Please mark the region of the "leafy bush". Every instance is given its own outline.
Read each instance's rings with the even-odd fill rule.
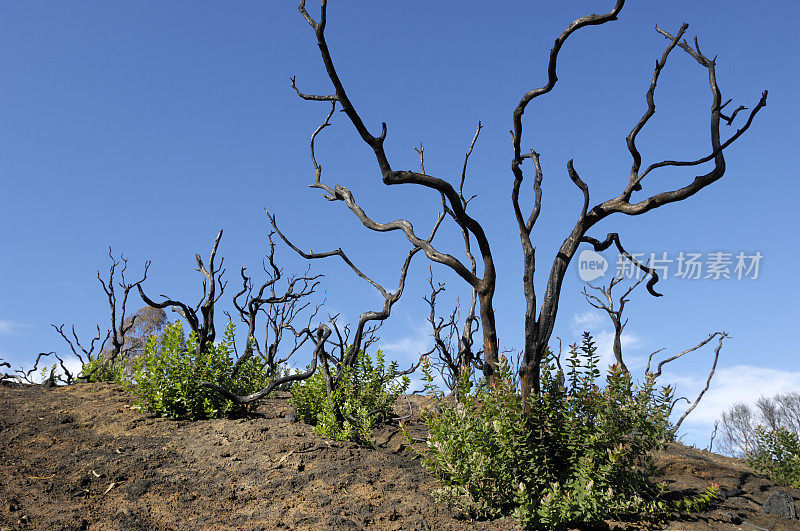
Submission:
[[[204,381],[217,384],[237,394],[249,394],[268,385],[268,377],[257,359],[251,358],[242,364],[235,378],[230,377],[234,363],[232,356],[235,328],[232,322],[228,324],[223,341],[206,347],[205,351],[197,352],[198,343],[194,332],[185,339],[180,321],[166,327],[161,337],[151,336],[145,345],[144,354],[135,359],[132,382],[126,387],[136,395],[138,406],[154,412],[159,416],[174,418],[210,418],[243,413],[245,408],[237,405],[214,391],[199,384]]]
[[[337,385],[334,374],[332,389],[328,393],[325,371],[318,369],[311,377],[292,387],[292,402],[296,408],[298,418],[314,426],[314,431],[320,435],[337,440],[350,440],[371,446],[371,431],[381,416],[386,417],[391,411],[393,405],[399,396],[406,391],[410,382],[406,375],[398,382],[393,377],[397,369],[397,362],[391,362],[387,369],[384,354],[378,350],[375,364],[369,355],[362,350],[358,354],[356,361],[353,366],[343,368],[341,378]]]
[[[507,362],[501,364],[496,383],[490,386],[483,380],[473,387],[467,374],[459,384],[460,390],[454,403],[433,387],[430,366],[424,368],[429,387],[435,390],[439,412],[425,416],[430,433],[422,462],[445,484],[436,494],[438,499],[462,510],[473,517],[488,518],[513,515],[528,528],[560,529],[566,526],[583,526],[597,523],[606,518],[641,513],[660,514],[693,510],[712,499],[717,491],[715,486],[693,499],[667,503],[660,488],[650,482],[657,472],[648,452],[662,446],[668,439],[669,415],[672,392],[668,386],[656,393],[653,376],[649,375],[641,385],[634,385],[629,374],[613,368],[609,371],[606,388],[600,389],[596,384],[598,357],[591,336],[585,333],[582,346],[571,346],[568,375],[556,368],[552,355],[544,362],[541,374],[541,394],[530,398],[530,415],[526,414]]]
[[[128,376],[126,372],[127,358],[120,355],[116,359],[112,360],[105,359],[101,353],[94,357],[89,356],[87,362],[82,365],[80,375],[88,375],[87,381],[92,382],[114,382],[123,384],[128,380]]]
[[[759,426],[755,429],[756,447],[747,454],[748,464],[758,472],[766,474],[776,483],[800,489],[800,435],[784,427],[779,427],[773,430]]]

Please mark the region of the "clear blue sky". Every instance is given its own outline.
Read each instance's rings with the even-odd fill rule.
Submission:
[[[240,266],[257,271],[265,249],[266,207],[275,212],[282,227],[303,249],[326,250],[342,246],[365,271],[392,287],[408,243],[398,234],[368,234],[340,204],[329,204],[305,186],[314,180],[307,140],[328,109],[325,104],[299,101],[288,84],[292,74],[306,92],[330,93],[312,33],[292,2],[4,2],[0,3],[0,167],[2,187],[0,285],[0,356],[18,366],[40,351],[66,350],[48,323],[74,323],[85,338],[96,321],[106,326],[107,308],[95,273],[107,271],[107,247],[130,258],[130,276],[138,276],[146,259],[153,260],[146,290],[191,302],[199,298],[200,276],[194,270],[194,252],[206,256],[218,228],[226,229],[221,246],[232,290]],[[667,42],[652,29],[655,23],[674,33],[684,20],[707,56],[715,56],[722,95],[749,107],[769,88],[769,102],[747,134],[728,150],[725,178],[685,202],[635,218],[610,217],[590,233],[598,239],[615,230],[631,252],[762,253],[758,280],[666,280],[659,285],[665,296],[656,300],[640,291],[629,304],[626,355],[635,374],[651,351],[664,347],[671,353],[695,344],[716,329],[730,332],[708,400],[687,428],[687,440],[705,446],[711,420],[731,403],[800,386],[796,273],[800,259],[796,233],[798,141],[796,2],[672,2],[629,2],[617,22],[581,30],[562,49],[556,90],[527,107],[523,146],[542,153],[544,204],[536,235],[540,293],[556,249],[575,220],[582,199],[564,169],[569,157],[590,187],[593,203],[620,193],[631,165],[624,138],[645,109],[644,98],[654,64]],[[498,267],[497,315],[501,346],[518,349],[522,343],[521,250],[510,202],[510,116],[522,93],[545,82],[547,55],[555,37],[577,16],[610,10],[611,0],[561,3],[506,2],[501,10],[485,2],[436,2],[330,1],[327,35],[339,72],[364,120],[373,131],[388,122],[387,151],[395,168],[417,168],[415,146],[424,141],[427,172],[455,181],[478,119],[485,125],[471,160],[467,190],[478,195],[469,208],[489,233]],[[708,153],[708,90],[705,71],[679,50],[672,54],[656,95],[657,113],[639,140],[646,163],[666,158],[693,159]],[[434,220],[438,198],[422,190],[383,186],[370,152],[340,113],[317,143],[327,182],[347,185],[370,214],[383,221],[405,216],[422,228]],[[413,264],[407,291],[381,335],[386,353],[406,364],[430,343],[424,302],[428,264],[421,255]],[[381,302],[377,294],[336,261],[313,263],[314,271],[324,272],[329,311],[352,319]],[[610,327],[606,317],[589,313],[574,264],[565,284],[556,334],[569,343],[589,327],[608,350]],[[666,375],[688,394],[700,387],[712,357],[708,349],[677,365]],[[646,193],[689,182],[699,170],[654,172],[645,184]],[[464,285],[440,267],[433,267],[437,278],[448,282],[448,296],[469,297]],[[278,257],[289,273],[304,266],[282,247]],[[438,244],[454,254],[462,249],[451,229]]]

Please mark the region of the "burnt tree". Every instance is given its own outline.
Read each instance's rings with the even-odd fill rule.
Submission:
[[[264,290],[272,287],[281,275],[271,258],[274,250],[271,235],[269,261],[273,268],[270,278],[254,297],[250,279],[242,272],[244,287],[233,301],[243,320],[249,324],[248,349],[234,367],[234,373],[244,357],[256,353],[255,330],[255,316],[263,310],[268,316],[268,327],[277,327],[291,332],[295,339],[294,347],[285,355],[285,359],[293,355],[308,341],[313,345],[312,361],[305,372],[284,375],[273,380],[263,389],[248,395],[239,395],[220,386],[207,382],[201,384],[216,391],[237,404],[248,404],[262,398],[283,384],[309,379],[319,367],[323,371],[327,394],[333,393],[342,382],[346,368],[354,365],[359,352],[366,349],[378,339],[375,334],[383,321],[390,316],[392,307],[402,296],[409,267],[414,256],[420,250],[417,246],[410,250],[402,264],[397,288],[394,292],[389,291],[358,268],[341,248],[325,252],[302,251],[287,238],[279,229],[275,216],[267,212],[271,224],[275,232],[292,250],[307,260],[321,259],[337,256],[351,268],[355,274],[374,287],[385,298],[381,309],[362,312],[354,331],[349,324],[340,325],[337,315],[329,316],[329,324],[320,323],[313,327],[312,322],[320,307],[316,306],[303,329],[297,329],[290,323],[298,314],[297,301],[312,294],[317,285],[315,276],[292,277],[284,293],[273,297],[264,297]],[[266,356],[275,355],[281,335],[273,329],[273,341],[268,348]],[[394,372],[388,375],[388,379],[413,372],[419,363],[407,370]],[[438,221],[428,239],[432,239],[439,225]],[[242,295],[246,296],[245,301],[241,303],[235,300]],[[344,420],[341,412],[337,411],[340,422]],[[299,282],[299,291],[295,291],[295,285]],[[264,304],[270,309],[264,311]],[[380,415],[387,412],[373,412]]]
[[[193,307],[179,301],[171,299],[164,295],[160,295],[164,300],[160,302],[155,302],[147,296],[141,287],[141,283],[137,284],[138,291],[143,301],[152,308],[162,309],[170,307],[187,321],[191,329],[197,335],[198,351],[202,352],[207,344],[213,344],[216,337],[214,319],[215,305],[222,296],[227,283],[220,281],[225,271],[222,267],[224,259],[220,260],[219,267],[215,266],[215,258],[223,231],[221,228],[215,240],[210,255],[207,268],[199,254],[194,255],[197,265],[197,271],[203,275],[203,295],[199,302]],[[216,292],[219,283],[219,293]]]
[[[98,324],[96,337],[92,339],[88,349],[81,344],[73,324],[72,331],[72,339],[63,331],[64,325],[50,324],[69,346],[73,354],[81,363],[84,367],[76,379],[90,381],[103,366],[111,366],[118,358],[129,354],[126,344],[129,332],[136,325],[138,314],[126,318],[127,304],[129,293],[135,288],[141,289],[141,285],[146,279],[150,261],[145,263],[142,279],[131,283],[127,282],[125,276],[129,262],[122,254],[119,260],[115,259],[110,248],[108,254],[111,261],[109,268],[108,280],[104,281],[98,270],[97,276],[108,301],[111,325],[98,349],[98,353],[94,354],[95,343],[102,337]],[[62,364],[62,368],[66,378],[66,383],[72,383],[73,377]],[[101,361],[86,372],[88,364],[96,360]],[[117,289],[121,289],[121,297],[119,297]],[[110,345],[104,348],[110,338]],[[114,279],[118,273],[118,280]]]
[[[539,154],[533,149],[523,150],[523,116],[531,101],[550,92],[557,83],[557,63],[560,50],[571,35],[582,28],[600,25],[616,20],[624,5],[624,0],[618,0],[609,13],[588,15],[573,21],[558,37],[550,52],[545,84],[524,94],[514,109],[512,119],[511,200],[521,240],[523,259],[523,287],[526,304],[524,349],[519,371],[523,399],[540,390],[540,371],[555,324],[563,281],[567,270],[581,243],[589,243],[599,252],[613,245],[651,277],[646,287],[653,296],[659,296],[654,287],[659,278],[654,270],[636,261],[626,252],[617,233],[610,233],[602,240],[587,234],[596,224],[613,214],[640,215],[662,206],[687,199],[723,177],[725,170],[724,150],[744,134],[767,101],[767,91],[750,111],[744,124],[724,141],[720,135],[720,122],[731,124],[746,107],[740,106],[727,115],[723,111],[731,100],[724,101],[717,83],[715,61],[702,53],[695,37],[694,46],[682,39],[689,25],[683,24],[674,35],[660,28],[655,30],[669,41],[655,68],[645,95],[646,110],[625,138],[632,161],[630,171],[618,196],[592,205],[588,184],[582,179],[571,159],[566,164],[567,175],[583,195],[583,204],[575,223],[564,239],[550,268],[542,298],[538,302],[534,282],[536,263],[532,232],[541,211],[543,174]],[[484,375],[491,380],[498,363],[498,343],[493,305],[496,281],[496,272],[490,242],[481,224],[467,213],[463,193],[463,173],[460,190],[444,179],[420,172],[393,169],[384,147],[388,127],[383,122],[379,135],[371,133],[349,96],[334,64],[325,36],[327,20],[327,0],[321,0],[319,15],[315,19],[306,9],[305,0],[300,0],[299,11],[314,32],[325,70],[333,88],[333,94],[317,95],[300,92],[293,77],[291,87],[305,100],[330,102],[333,109],[317,132],[328,125],[335,106],[339,105],[363,141],[373,152],[383,183],[389,185],[412,184],[427,188],[440,195],[448,214],[467,237],[467,246],[472,238],[477,244],[476,258],[482,263],[482,276],[455,257],[435,247],[432,242],[417,235],[410,222],[403,219],[381,224],[370,218],[358,204],[349,189],[339,184],[332,188],[319,182],[320,169],[315,160],[317,178],[313,186],[324,189],[324,196],[331,201],[342,201],[368,229],[381,232],[401,230],[414,248],[421,249],[430,260],[447,266],[468,283],[477,295],[479,316],[483,335]],[[655,113],[654,95],[659,78],[669,56],[678,47],[707,72],[710,92],[710,147],[707,155],[695,160],[663,160],[642,168],[643,158],[636,145],[637,137]],[[643,192],[644,179],[656,170],[667,167],[692,167],[713,161],[713,168],[682,186],[634,199],[634,193]],[[527,159],[533,164],[533,208],[524,214],[518,201],[525,178],[524,164]]]
[[[621,318],[626,304],[629,300],[628,297],[639,285],[647,277],[643,276],[628,288],[619,298],[616,306],[612,293],[614,289],[624,278],[623,276],[614,276],[610,281],[607,287],[600,287],[589,284],[588,287],[600,293],[603,297],[602,299],[598,296],[591,294],[584,287],[583,294],[587,301],[592,307],[605,311],[612,322],[614,329],[614,338],[612,348],[616,362],[620,369],[626,373],[630,372],[624,362],[622,354],[622,333],[628,321]]]
[[[283,275],[283,270],[276,265],[275,258],[274,232],[268,236],[269,252],[262,266],[268,278],[255,291],[252,279],[246,272],[246,268],[241,268],[242,288],[233,298],[233,303],[242,321],[247,327],[247,339],[244,353],[237,359],[232,372],[232,377],[236,375],[244,362],[256,354],[261,358],[267,372],[271,375],[276,375],[281,365],[286,362],[299,348],[309,336],[298,333],[293,323],[298,316],[311,305],[307,299],[316,291],[321,275],[310,275],[308,271],[303,275],[289,277],[283,290],[276,289]],[[295,344],[288,354],[278,357],[278,350],[286,332],[290,332],[294,338]],[[259,342],[256,333],[258,318],[262,313],[264,317],[264,342]],[[317,315],[318,305],[309,318],[309,323]]]
[[[461,306],[458,301],[447,318],[439,317],[436,310],[436,300],[438,295],[445,291],[445,283],[434,285],[432,271],[428,279],[430,287],[430,296],[424,298],[430,308],[428,321],[431,326],[434,343],[433,348],[424,355],[434,356],[430,364],[438,370],[445,384],[450,391],[457,394],[459,381],[467,374],[471,374],[473,368],[481,369],[483,351],[473,352],[473,335],[477,331],[478,323],[475,315],[476,303],[476,294],[474,290],[471,302],[459,330]]]

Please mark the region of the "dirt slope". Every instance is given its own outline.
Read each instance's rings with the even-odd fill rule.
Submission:
[[[308,426],[284,419],[289,407],[285,397],[265,401],[254,418],[195,422],[157,419],[131,409],[132,399],[116,386],[107,384],[82,384],[63,388],[0,386],[0,530],[11,529],[360,529],[435,530],[460,529],[516,529],[515,521],[470,522],[432,501],[431,494],[437,485],[406,447],[404,436],[394,427],[386,427],[375,433],[378,449],[372,451],[353,444],[328,441],[313,434]],[[710,482],[716,482],[731,495],[710,511],[691,520],[658,524],[635,522],[610,523],[614,529],[757,529],[800,529],[800,521],[760,515],[760,506],[773,485],[765,478],[752,474],[743,462],[675,444],[656,457],[671,488],[701,490]],[[414,435],[424,437],[424,427],[417,422],[410,421]],[[414,398],[415,414],[424,399]],[[784,489],[799,500],[800,491]]]

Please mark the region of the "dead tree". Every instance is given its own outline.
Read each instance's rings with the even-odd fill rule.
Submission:
[[[611,320],[615,330],[613,350],[618,367],[626,373],[631,374],[623,360],[622,353],[621,334],[628,321],[622,321],[622,315],[625,305],[629,301],[628,297],[648,276],[641,276],[618,300],[618,305],[616,309],[612,294],[613,288],[623,280],[623,276],[614,276],[609,283],[608,287],[597,287],[589,284],[589,287],[601,293],[604,299],[591,294],[584,288],[583,293],[590,305],[607,313]],[[719,356],[724,340],[730,336],[724,332],[714,332],[707,338],[694,347],[685,350],[660,362],[654,374],[650,369],[653,357],[664,349],[651,353],[644,374],[652,374],[654,379],[661,376],[664,365],[674,361],[689,353],[699,349],[716,337],[720,339],[715,351],[713,363],[706,380],[705,386],[699,393],[694,402],[690,402],[686,397],[681,397],[673,401],[670,407],[670,413],[679,401],[685,401],[690,405],[671,429],[672,435],[676,433],[687,416],[695,409],[710,386],[718,362]]]
[[[70,384],[77,380],[89,381],[96,372],[100,369],[101,365],[96,363],[87,373],[86,368],[91,362],[102,357],[105,345],[111,335],[111,330],[107,331],[96,353],[95,352],[95,344],[102,336],[99,325],[96,324],[97,334],[90,342],[88,349],[82,345],[77,335],[74,324],[71,329],[72,339],[63,331],[64,324],[57,326],[51,323],[51,325],[62,338],[69,346],[73,354],[81,363],[84,368],[80,373],[74,377],[61,362],[66,384]],[[114,361],[109,350],[109,358],[104,363],[110,363]],[[35,370],[42,353],[37,358],[33,370]]]
[[[214,242],[209,258],[208,267],[205,266],[203,261],[199,254],[195,255],[197,270],[204,276],[203,285],[203,295],[197,305],[192,307],[180,301],[170,299],[164,295],[160,295],[165,300],[161,302],[155,302],[146,295],[141,287],[141,283],[137,284],[138,291],[143,301],[151,307],[162,309],[170,307],[185,319],[197,337],[198,351],[202,352],[209,343],[213,344],[215,338],[214,311],[216,302],[220,299],[228,282],[222,282],[222,277],[225,271],[223,267],[224,258],[220,260],[219,268],[215,266],[214,262],[223,231],[221,228]],[[217,295],[217,284],[219,284],[219,292]]]
[[[614,332],[613,351],[617,364],[621,370],[626,373],[630,372],[623,360],[621,339],[623,330],[627,324],[628,320],[622,321],[622,315],[625,305],[629,301],[628,297],[647,276],[643,276],[626,291],[618,300],[618,305],[615,309],[615,303],[612,294],[614,287],[620,283],[624,277],[620,276],[614,276],[607,287],[597,287],[590,284],[587,286],[597,291],[603,296],[604,300],[597,296],[590,294],[584,286],[583,293],[588,303],[595,308],[605,311],[611,320],[614,327]]]
[[[362,314],[354,331],[350,329],[350,324],[340,325],[336,316],[329,316],[330,327],[323,322],[312,328],[311,321],[318,311],[313,312],[306,327],[297,331],[291,325],[284,327],[296,336],[295,346],[287,356],[294,354],[307,340],[311,340],[314,346],[312,361],[305,372],[286,375],[273,380],[267,387],[249,395],[238,395],[217,385],[203,381],[203,386],[213,389],[237,404],[249,404],[264,397],[281,385],[310,378],[320,366],[324,373],[326,390],[330,394],[340,385],[346,368],[352,366],[356,361],[359,352],[366,349],[377,340],[375,333],[382,322],[390,316],[392,306],[399,300],[402,295],[409,266],[413,257],[420,249],[415,247],[408,254],[402,266],[397,290],[393,292],[388,291],[361,271],[349,258],[342,249],[322,253],[304,252],[298,248],[281,232],[273,215],[267,213],[274,230],[285,243],[300,255],[309,260],[338,256],[360,277],[377,289],[384,297],[383,309],[375,311],[367,311]],[[408,370],[391,374],[389,378],[395,377],[412,372],[419,363]]]
[[[295,347],[286,355],[287,359],[309,340],[314,344],[312,363],[305,372],[286,375],[273,380],[267,387],[249,395],[239,395],[209,382],[202,382],[203,385],[216,391],[237,404],[248,404],[264,397],[282,384],[304,380],[311,377],[320,365],[324,373],[327,393],[331,393],[340,385],[346,368],[354,365],[360,352],[366,349],[377,340],[375,333],[382,322],[390,316],[392,307],[402,296],[406,278],[412,259],[419,250],[417,246],[410,250],[402,266],[397,289],[392,293],[361,271],[341,248],[332,251],[320,253],[300,251],[280,230],[274,215],[266,213],[275,232],[292,250],[307,260],[321,259],[337,255],[361,278],[377,289],[385,299],[382,309],[362,313],[354,331],[348,323],[341,327],[335,315],[329,318],[330,326],[322,322],[315,327],[311,323],[319,307],[313,312],[306,327],[296,331],[290,322],[297,314],[297,309],[291,303],[311,294],[316,286],[316,276],[303,276],[290,281],[286,292],[273,298],[264,297],[264,290],[272,288],[280,277],[280,271],[274,263],[274,246],[270,234],[270,253],[268,257],[272,270],[265,268],[270,278],[253,297],[250,279],[242,272],[244,286],[234,300],[241,317],[248,323],[249,344],[255,343],[255,317],[265,304],[276,309],[265,313],[277,316],[271,323],[278,325],[280,319],[288,319],[281,328],[291,331],[295,337]],[[444,215],[440,215],[429,239],[433,237]],[[407,374],[411,370],[394,373],[391,377]],[[246,294],[245,301],[239,304],[237,298]],[[300,291],[295,291],[295,284],[301,283]],[[313,153],[313,141],[316,131],[312,138],[312,157]],[[277,344],[273,347],[277,353]]]
[[[445,384],[451,392],[457,393],[459,380],[474,368],[480,370],[482,366],[482,350],[473,353],[473,336],[479,326],[475,314],[477,294],[473,289],[472,299],[460,331],[458,323],[460,319],[460,303],[456,304],[448,318],[437,317],[436,306],[436,297],[445,290],[445,284],[439,283],[434,287],[432,271],[428,281],[431,289],[430,297],[423,297],[430,307],[430,313],[428,319],[432,329],[434,342],[433,348],[425,354],[434,357],[431,365],[439,370]]]
[[[483,268],[483,276],[479,277],[472,269],[455,257],[437,249],[430,240],[418,235],[409,221],[400,219],[386,223],[377,222],[367,215],[348,188],[338,184],[332,188],[320,181],[321,167],[314,161],[317,177],[314,187],[322,189],[324,197],[331,201],[342,201],[368,229],[380,232],[402,231],[413,247],[421,249],[429,259],[449,267],[475,290],[480,304],[479,310],[484,341],[484,372],[491,376],[497,366],[498,354],[494,310],[492,304],[496,280],[496,274],[489,241],[481,225],[466,213],[467,200],[463,197],[463,180],[459,192],[445,180],[425,173],[392,169],[384,148],[387,128],[384,122],[380,134],[376,137],[369,131],[349,98],[334,66],[325,37],[327,1],[322,0],[319,20],[314,20],[305,8],[305,0],[301,0],[299,10],[314,31],[326,70],[334,89],[334,95],[314,95],[301,93],[292,77],[292,86],[300,97],[306,100],[331,102],[332,109],[326,120],[317,132],[327,125],[338,102],[362,139],[373,150],[383,181],[387,185],[414,184],[428,188],[439,194],[449,214],[462,231],[468,235],[467,246],[471,238],[475,238]]]
[[[54,387],[61,383],[68,385],[74,383],[77,379],[66,366],[63,358],[59,356],[56,352],[51,351],[46,353],[42,352],[36,356],[33,367],[29,370],[17,369],[12,373],[5,373],[0,376],[0,383],[13,382],[23,385],[38,385],[34,378],[37,373],[42,372],[43,374],[41,385],[45,387]],[[58,361],[48,372],[47,366],[39,367],[39,363],[45,358],[52,356]],[[11,364],[7,362],[0,362],[0,367],[4,367],[12,368]],[[57,369],[59,364],[62,372],[58,374]]]
[[[716,78],[716,63],[701,52],[696,38],[693,47],[682,39],[689,25],[683,24],[675,35],[656,27],[656,31],[670,41],[656,66],[646,94],[646,111],[627,136],[627,145],[633,162],[627,181],[619,195],[591,206],[589,187],[569,160],[566,173],[583,194],[583,205],[574,226],[563,241],[551,266],[537,316],[537,299],[534,287],[535,251],[531,236],[540,212],[542,199],[540,154],[531,149],[523,153],[523,115],[531,101],[550,92],[556,86],[558,54],[569,36],[583,27],[599,25],[616,20],[624,5],[624,0],[618,0],[609,13],[582,17],[574,21],[559,35],[550,53],[545,84],[524,94],[513,111],[512,150],[512,204],[517,222],[523,250],[523,288],[526,301],[525,346],[519,372],[524,402],[531,392],[538,393],[540,388],[540,371],[555,324],[561,290],[566,271],[581,243],[588,243],[600,252],[613,244],[649,276],[648,291],[655,296],[659,295],[653,287],[659,278],[654,270],[639,263],[626,253],[617,233],[609,233],[603,241],[588,235],[589,230],[611,214],[641,215],[661,206],[687,199],[723,177],[725,170],[724,151],[748,129],[756,115],[766,105],[767,91],[750,112],[745,124],[723,142],[720,133],[720,122],[725,121],[729,126],[745,107],[739,106],[729,116],[722,113],[731,100],[723,102]],[[490,243],[480,223],[466,213],[462,196],[446,180],[423,173],[393,169],[384,148],[388,128],[384,122],[379,135],[372,135],[348,95],[334,65],[325,36],[327,0],[321,0],[319,17],[315,19],[306,11],[305,0],[300,0],[299,11],[314,31],[325,69],[335,92],[329,95],[302,94],[292,78],[292,86],[300,97],[306,100],[330,102],[333,108],[338,102],[361,138],[373,152],[383,181],[386,185],[415,184],[432,190],[442,196],[456,224],[476,241],[484,275],[479,277],[457,258],[441,251],[417,235],[409,221],[399,220],[388,223],[375,223],[356,202],[350,190],[340,185],[331,188],[319,183],[319,166],[316,187],[324,189],[327,200],[344,202],[367,228],[381,232],[400,230],[413,245],[423,250],[428,258],[449,267],[477,292],[484,343],[484,374],[491,379],[498,361],[498,345],[492,301],[495,289],[496,275]],[[710,152],[697,160],[665,160],[651,164],[642,171],[642,156],[636,146],[637,136],[655,113],[654,94],[658,80],[670,53],[679,46],[707,72],[711,95],[710,116]],[[642,191],[645,177],[655,170],[666,167],[692,167],[713,161],[714,168],[685,185],[634,200],[633,193]],[[519,203],[519,196],[524,180],[523,162],[530,159],[536,172],[533,181],[534,204],[529,214],[524,216]]]
[[[276,290],[284,272],[275,264],[275,247],[273,239],[274,233],[269,233],[269,251],[263,267],[268,279],[254,292],[253,280],[246,273],[246,268],[241,268],[242,288],[233,298],[233,303],[248,331],[245,351],[236,361],[232,373],[233,378],[243,363],[255,355],[261,358],[268,374],[275,375],[282,364],[286,363],[308,337],[306,334],[298,334],[292,322],[310,305],[308,299],[319,285],[319,279],[323,275],[310,275],[308,269],[303,276],[292,276],[287,279],[285,289]],[[295,342],[294,348],[280,358],[278,350],[286,332],[291,332]],[[263,349],[256,336],[257,320],[260,313],[265,317]],[[312,313],[307,328],[310,328],[310,322],[316,315],[321,306],[317,306]]]
[[[429,283],[431,290],[430,298],[424,298],[430,307],[429,322],[432,328],[434,343],[433,349],[425,354],[429,356],[436,354],[432,365],[438,369],[445,383],[452,392],[457,392],[458,382],[465,371],[471,371],[473,365],[479,370],[483,369],[483,348],[473,353],[474,335],[481,327],[475,313],[478,300],[478,293],[475,287],[471,287],[471,300],[460,331],[457,323],[460,311],[460,303],[456,304],[447,320],[436,316],[436,296],[445,290],[445,285],[439,282],[436,288],[433,283],[433,270],[429,268]],[[465,155],[462,167],[458,196],[465,213],[469,202],[477,196],[466,198],[463,191],[469,159],[483,127],[479,121],[475,134]],[[461,233],[464,244],[464,251],[469,263],[471,273],[477,276],[477,262],[471,249],[470,234],[467,229],[461,226]],[[456,215],[448,205],[445,195],[441,194],[442,212],[456,220]],[[421,142],[419,148],[415,148],[420,160],[420,173],[425,175],[424,156],[424,147]],[[453,347],[454,337],[458,338],[455,350]],[[444,331],[447,339],[443,338]]]
[[[98,270],[97,276],[107,297],[109,303],[111,322],[110,332],[111,344],[111,352],[107,363],[113,363],[123,350],[126,336],[135,325],[137,316],[133,315],[130,319],[125,319],[127,301],[130,291],[135,287],[141,291],[141,285],[146,279],[150,262],[146,261],[142,278],[134,283],[126,283],[125,274],[128,263],[127,259],[121,255],[119,261],[115,260],[109,247],[109,256],[112,263],[110,267],[108,282],[104,282]],[[121,302],[118,306],[114,283],[114,276],[116,269],[121,263],[122,267],[119,272],[120,280],[118,287],[122,289],[122,297]],[[82,375],[88,378],[91,375]]]
[[[555,322],[561,288],[566,271],[580,243],[589,243],[599,252],[614,243],[621,254],[632,261],[651,278],[646,287],[653,296],[660,296],[653,288],[659,277],[653,269],[638,262],[623,249],[618,233],[610,233],[602,242],[586,234],[594,225],[612,214],[640,215],[662,206],[687,199],[702,189],[722,178],[726,169],[723,151],[749,128],[755,116],[766,104],[766,90],[743,126],[723,142],[720,133],[720,121],[725,120],[729,125],[743,107],[739,107],[728,117],[721,112],[730,100],[724,104],[716,79],[715,62],[702,54],[696,39],[694,49],[682,38],[689,25],[683,24],[675,36],[659,28],[655,29],[670,41],[656,65],[646,96],[647,110],[627,136],[627,146],[633,160],[628,181],[620,195],[597,204],[590,209],[589,188],[577,173],[571,160],[566,164],[571,181],[583,192],[584,203],[575,226],[562,244],[552,265],[538,318],[531,315],[526,320],[526,348],[520,373],[524,396],[530,390],[539,392],[539,372]],[[654,163],[641,172],[642,157],[636,146],[637,136],[655,113],[654,94],[659,77],[669,55],[675,47],[680,47],[707,71],[712,99],[710,109],[710,132],[711,153],[699,159],[688,161],[666,160]],[[580,27],[604,23],[615,19],[625,2],[619,0],[613,10],[605,15],[593,15],[576,20],[560,36],[551,52],[547,84],[526,94],[514,112],[514,156],[512,167],[515,175],[514,206],[520,228],[526,264],[525,271],[525,291],[530,307],[535,300],[533,285],[534,258],[530,235],[541,205],[541,172],[538,154],[533,151],[528,155],[521,155],[522,115],[531,100],[550,91],[556,83],[556,64],[558,53],[566,38]],[[643,179],[655,169],[672,166],[696,166],[713,160],[714,167],[685,186],[658,193],[632,203],[633,192],[643,191]],[[523,175],[522,164],[525,157],[531,157],[536,170],[534,211],[527,222],[522,219],[517,198]]]
[[[119,260],[115,259],[109,246],[108,255],[111,261],[109,268],[108,280],[104,281],[98,270],[97,277],[108,300],[111,325],[100,345],[96,354],[94,352],[95,344],[102,336],[99,325],[97,325],[97,335],[92,339],[88,349],[83,346],[79,340],[73,324],[72,331],[72,339],[63,331],[64,323],[59,326],[51,325],[68,345],[74,356],[80,361],[84,368],[75,378],[63,367],[67,383],[77,380],[89,381],[102,366],[107,366],[114,363],[118,357],[127,355],[126,348],[126,336],[136,324],[136,314],[126,319],[127,303],[130,291],[135,287],[139,289],[141,284],[146,280],[150,261],[146,262],[142,278],[136,282],[128,283],[125,277],[129,261],[121,254]],[[91,369],[87,368],[88,363],[99,360]],[[121,297],[118,298],[117,288],[122,288]],[[108,349],[103,349],[110,338],[111,342]],[[114,279],[118,272],[119,280]]]

